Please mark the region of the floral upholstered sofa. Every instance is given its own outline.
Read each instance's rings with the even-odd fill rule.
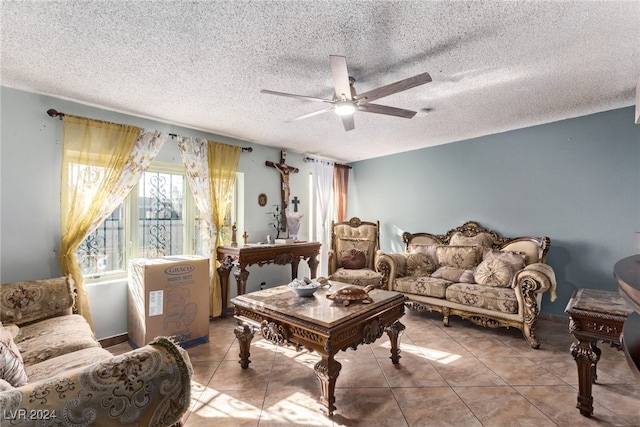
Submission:
[[[166,337],[158,337],[147,345],[116,357],[100,346],[84,317],[72,313],[75,300],[75,285],[70,276],[60,278],[3,284],[0,288],[0,418],[13,426],[119,426],[162,426],[181,425],[181,418],[190,404],[190,385],[192,369],[187,353]]]
[[[548,237],[528,237],[506,238],[473,222],[468,222],[441,235],[426,233],[404,233],[405,253],[379,253],[376,259],[376,269],[383,274],[383,288],[400,292],[409,297],[408,308],[420,311],[424,310],[442,312],[445,326],[449,325],[449,315],[456,315],[482,326],[491,327],[514,327],[519,328],[532,348],[539,348],[540,344],[534,334],[536,320],[538,316],[543,293],[549,290],[551,301],[555,300],[556,278],[551,267],[544,262],[551,243]]]

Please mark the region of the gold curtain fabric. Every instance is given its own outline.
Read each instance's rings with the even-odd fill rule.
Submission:
[[[217,235],[215,241],[215,247],[213,251],[211,263],[214,267],[213,271],[217,274],[212,274],[212,280],[213,288],[217,293],[215,301],[212,301],[212,310],[217,317],[221,314],[222,304],[219,278],[217,271],[216,248],[223,245],[222,236],[222,229],[225,215],[231,205],[239,160],[242,149],[241,147],[228,145],[209,141],[208,145],[209,183],[211,191],[211,204],[213,216],[213,222],[216,228]]]
[[[71,274],[76,284],[78,291],[77,309],[79,313],[85,317],[93,329],[93,323],[89,302],[81,271],[75,251],[82,242],[118,206],[136,184],[141,174],[146,170],[164,142],[167,135],[160,132],[143,130],[137,127],[111,123],[65,115],[63,121],[63,154],[61,178],[61,238],[59,250],[59,263],[63,275]]]
[[[222,308],[221,291],[217,270],[216,248],[223,245],[221,231],[224,221],[224,217],[229,208],[233,196],[232,192],[235,184],[238,163],[242,148],[210,141],[201,138],[179,137],[178,143],[185,168],[190,187],[208,233],[201,241],[203,246],[197,251],[210,257],[210,316],[220,316]]]
[[[347,196],[348,190],[349,166],[337,164],[334,165],[333,187],[335,218],[336,222],[343,222],[347,221]]]

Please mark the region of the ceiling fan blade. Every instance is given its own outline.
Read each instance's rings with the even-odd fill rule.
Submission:
[[[347,116],[341,116],[343,124],[345,131],[355,130],[354,116],[353,115],[349,115]]]
[[[333,110],[335,108],[332,106],[326,108],[303,115],[290,120],[288,121],[295,121],[304,119],[318,115],[328,112]]]
[[[389,115],[409,119],[415,116],[418,112],[414,111],[387,106],[376,104],[366,103],[358,106],[358,110],[360,111],[379,114]]]
[[[333,103],[334,101],[332,100],[314,97],[301,95],[291,94],[287,93],[268,90],[263,89],[259,92],[272,95],[288,97],[306,100],[320,102]]]
[[[374,100],[378,99],[427,83],[433,81],[427,72],[421,74],[387,85],[357,95],[355,99],[363,103],[367,103]]]
[[[342,99],[342,95],[348,100],[352,99],[351,89],[346,61],[346,57],[342,56],[330,55],[330,64],[334,82],[335,94],[337,99]]]

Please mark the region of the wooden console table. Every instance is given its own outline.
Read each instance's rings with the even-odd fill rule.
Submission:
[[[237,284],[237,295],[246,294],[246,285],[249,274],[245,267],[255,264],[260,266],[273,263],[279,265],[291,264],[291,276],[292,280],[298,277],[298,265],[301,259],[305,259],[310,269],[310,277],[315,279],[318,265],[317,255],[319,254],[321,244],[317,242],[297,243],[289,245],[280,244],[264,245],[254,245],[239,247],[225,246],[217,248],[217,259],[222,264],[217,270],[220,278],[222,303],[222,314],[226,311],[229,292],[229,275],[233,266],[238,267],[234,273]]]
[[[593,408],[592,385],[597,378],[596,366],[602,352],[597,346],[598,341],[606,342],[620,348],[620,338],[626,318],[632,310],[621,295],[615,292],[590,289],[579,289],[571,298],[566,308],[565,312],[569,314],[569,330],[579,342],[571,344],[571,353],[577,363],[579,386],[579,391],[576,406],[582,415],[589,417],[593,414]]]

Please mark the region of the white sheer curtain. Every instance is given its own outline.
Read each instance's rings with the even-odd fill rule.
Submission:
[[[317,196],[317,201],[318,221],[321,227],[317,227],[316,240],[321,243],[320,260],[320,275],[326,277],[328,274],[328,232],[327,216],[332,198],[332,190],[334,162],[314,159],[312,164],[313,184],[314,190]]]

